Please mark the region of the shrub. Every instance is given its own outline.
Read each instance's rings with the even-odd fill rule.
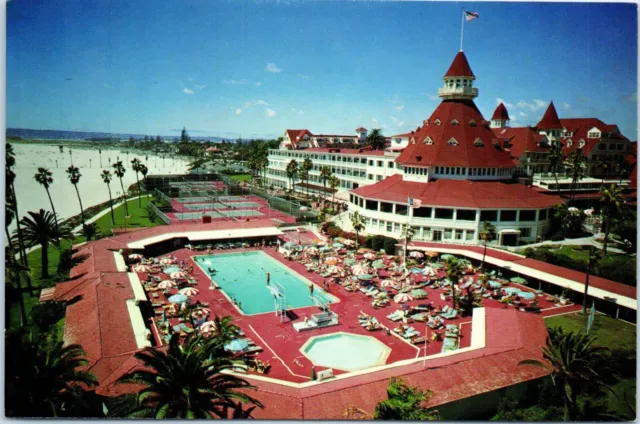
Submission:
[[[385,237],[384,244],[383,242],[383,247],[386,253],[389,254],[394,254],[396,245],[399,241],[395,239],[390,237]]]
[[[65,307],[63,303],[59,302],[45,302],[43,303],[39,303],[34,305],[31,310],[31,317],[34,323],[38,328],[39,331],[43,333],[47,332],[54,324],[64,317]]]
[[[60,259],[57,268],[57,273],[66,273],[70,271],[73,265],[73,259],[72,261],[73,253],[72,248],[68,248],[63,250],[60,255]]]
[[[550,236],[551,241],[561,241],[565,239],[564,234],[560,232],[558,232],[553,234]]]

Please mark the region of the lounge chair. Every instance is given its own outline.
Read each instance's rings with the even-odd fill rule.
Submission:
[[[451,309],[448,313],[442,314],[440,315],[444,318],[449,320],[457,317],[457,310],[453,309]]]
[[[404,314],[402,311],[398,310],[397,310],[391,314],[387,315],[387,318],[392,321],[396,322],[401,320],[404,316]]]

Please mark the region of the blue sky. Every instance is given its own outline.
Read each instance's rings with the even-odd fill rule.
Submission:
[[[616,123],[631,140],[637,139],[637,6],[632,4],[535,3],[278,1],[175,1],[65,0],[61,2],[21,0],[9,2],[7,12],[7,127],[172,135],[185,125],[193,136],[253,137],[282,135],[286,128],[307,128],[316,133],[350,134],[359,126],[382,128],[387,136],[416,128],[438,106],[437,89],[460,44],[461,8],[479,12],[480,18],[465,24],[464,50],[475,73],[480,94],[475,102],[488,120],[499,99],[505,100],[514,126],[536,123],[551,99],[556,104],[560,117],[597,117],[608,123]]]

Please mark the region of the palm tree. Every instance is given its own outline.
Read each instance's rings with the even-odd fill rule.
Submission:
[[[27,325],[28,323],[24,301],[23,292],[21,281],[22,278],[29,276],[30,268],[24,266],[17,261],[15,257],[15,252],[13,248],[13,244],[8,236],[7,241],[8,245],[5,254],[5,278],[6,282],[15,282],[20,309],[21,317],[21,326]],[[9,307],[8,302],[6,307]]]
[[[606,155],[601,155],[597,161],[595,165],[599,169],[601,173],[601,177],[602,185],[604,185],[604,179],[607,172],[611,163],[608,156]]]
[[[110,206],[111,214],[112,225],[115,225],[115,219],[113,207],[112,196],[110,188],[110,183],[112,179],[112,175],[109,170],[103,170],[101,176],[103,180],[103,182],[107,185],[108,189]]]
[[[329,184],[330,187],[334,190],[332,194],[332,204],[335,204],[335,193],[337,188],[340,184],[340,180],[336,177],[337,176],[331,175],[328,180]]]
[[[139,168],[141,175],[142,173],[143,179],[143,183],[148,173],[148,169],[147,165],[143,164],[141,164]],[[148,191],[145,192],[148,194]],[[145,185],[145,189],[146,191],[146,187]]]
[[[570,194],[570,200],[573,200],[575,188],[580,180],[585,177],[586,173],[586,158],[583,153],[582,149],[578,148],[570,154],[568,158],[564,163],[568,173],[571,176],[572,182]]]
[[[480,269],[483,270],[484,265],[486,257],[487,243],[495,238],[495,226],[488,221],[484,221],[482,225],[482,229],[479,234],[480,239],[483,240],[484,248],[483,257]]]
[[[464,270],[464,266],[457,258],[452,256],[445,260],[446,268],[446,275],[448,280],[451,281],[452,287],[452,303],[454,310],[458,305],[458,298],[456,290],[456,285],[462,277]]]
[[[431,390],[422,390],[416,387],[409,386],[400,379],[392,376],[387,391],[387,399],[381,401],[376,405],[373,416],[373,420],[415,420],[419,421],[428,420],[439,420],[439,415],[438,411],[430,410],[423,406],[423,403],[428,401],[432,394]]]
[[[609,188],[602,188],[600,192],[601,196],[600,200],[601,206],[601,211],[604,216],[604,236],[603,249],[605,256],[607,252],[608,241],[612,219],[620,215],[623,203],[622,197],[623,187],[611,184]]]
[[[124,199],[125,209],[125,215],[129,215],[127,200],[126,192],[125,192],[122,180],[126,171],[126,170],[123,165],[122,161],[118,161],[113,165],[114,169],[114,174],[119,178],[123,195],[125,200]]]
[[[305,169],[301,169],[299,173],[299,177],[302,182],[303,182],[306,180],[308,180],[309,175],[309,171]],[[307,190],[306,197],[308,200],[308,187],[307,185]]]
[[[553,142],[550,149],[548,158],[550,166],[552,170],[556,183],[556,189],[559,190],[559,186],[557,174],[557,170],[558,166],[564,163],[566,157],[559,142]]]
[[[250,403],[262,408],[261,403],[243,392],[248,389],[256,389],[245,380],[222,372],[233,365],[227,358],[214,358],[207,360],[207,351],[199,346],[202,341],[201,336],[190,336],[181,348],[178,336],[173,335],[166,352],[151,348],[135,353],[135,358],[143,363],[144,368],[124,374],[118,381],[119,384],[132,384],[144,386],[137,394],[122,396],[118,403],[125,408],[117,408],[111,413],[115,416],[125,416],[133,418],[194,418],[199,419],[216,417],[221,418],[229,418],[229,411],[237,411],[237,402]]]
[[[41,256],[42,276],[43,280],[49,277],[48,270],[48,247],[51,242],[58,246],[61,239],[70,240],[74,237],[66,226],[58,227],[51,212],[40,209],[38,213],[28,212],[29,216],[22,218],[21,222],[24,227],[23,232],[24,242],[29,248],[37,246],[41,246]]]
[[[71,165],[67,168],[66,172],[71,183],[73,184],[77,194],[80,205],[81,213],[81,217],[83,228],[85,224],[84,212],[81,199],[77,185],[82,175],[77,167]]]
[[[101,153],[101,149],[99,148],[98,150],[100,163],[100,167],[102,168],[102,164]]]
[[[381,129],[373,129],[366,138],[365,144],[376,150],[383,150],[386,145],[386,139],[382,134]]]
[[[309,158],[305,158],[302,164],[301,168],[305,174],[305,177],[307,185],[307,199],[309,196],[309,175],[310,171],[313,167],[313,163],[311,159]]]
[[[138,174],[140,170],[141,162],[136,158],[135,158],[131,161],[132,165],[132,170],[135,172],[138,190],[138,196],[139,206],[141,209],[141,196],[140,185],[138,177]]]
[[[601,256],[596,247],[594,246],[589,246],[588,253],[586,274],[583,304],[582,310],[583,314],[586,314],[587,299],[589,284],[590,275],[596,263],[600,260]]]
[[[323,195],[323,205],[326,204],[326,187],[328,179],[332,176],[331,169],[327,166],[326,165],[321,167],[320,172],[320,178],[322,179],[323,183],[324,190]]]
[[[286,167],[286,171],[285,171],[287,176],[291,182],[291,191],[293,194],[294,188],[294,184],[295,178],[298,173],[298,165],[297,161],[294,159],[288,163]]]
[[[358,211],[355,211],[352,216],[351,221],[351,223],[356,233],[356,251],[358,248],[358,244],[359,234],[365,227],[362,216],[360,215]]]
[[[6,380],[6,415],[13,417],[58,417],[84,415],[76,406],[85,394],[84,387],[91,388],[97,386],[98,381],[94,375],[84,369],[89,364],[85,357],[86,353],[80,345],[74,344],[66,346],[60,341],[45,343],[32,343],[18,333],[7,337]]]
[[[402,229],[402,233],[404,237],[405,242],[404,243],[404,260],[403,262],[406,266],[406,258],[408,246],[408,243],[412,238],[415,233],[415,229],[411,226],[407,224],[404,224]]]
[[[601,360],[608,350],[607,348],[594,346],[594,339],[584,333],[572,332],[566,333],[560,328],[550,328],[547,340],[547,345],[541,348],[545,362],[536,359],[522,360],[519,365],[533,365],[541,368],[551,373],[551,378],[554,386],[560,390],[564,403],[564,421],[576,421],[579,414],[577,399],[586,383],[592,383],[603,385],[600,377],[593,369],[592,364],[596,361]]]
[[[58,226],[57,216],[53,202],[50,193],[49,188],[53,181],[52,175],[51,171],[43,167],[39,167],[37,172],[34,176],[35,180],[41,185],[45,188],[47,194],[52,208],[53,215],[55,220],[56,226]]]

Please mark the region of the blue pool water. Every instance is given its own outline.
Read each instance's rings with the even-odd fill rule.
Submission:
[[[173,265],[175,266],[169,266],[164,268],[163,271],[164,273],[168,274],[181,271],[181,268],[177,266]]]
[[[322,336],[313,337],[305,344],[301,350],[314,364],[337,369],[348,371],[358,370],[378,365],[384,364],[390,352],[390,348],[373,337],[346,333],[335,333]]]
[[[304,279],[298,274],[261,251],[199,256],[194,258],[206,274],[210,276],[208,267],[216,270],[212,277],[215,282],[226,294],[230,298],[237,300],[243,313],[250,315],[276,311],[274,297],[266,284],[266,272],[271,273],[271,281],[282,285],[285,291],[285,305],[287,309],[292,309],[313,306],[314,302],[310,297],[309,281]],[[325,303],[336,303],[338,299],[324,291],[316,285],[314,289],[314,296],[320,299]]]

